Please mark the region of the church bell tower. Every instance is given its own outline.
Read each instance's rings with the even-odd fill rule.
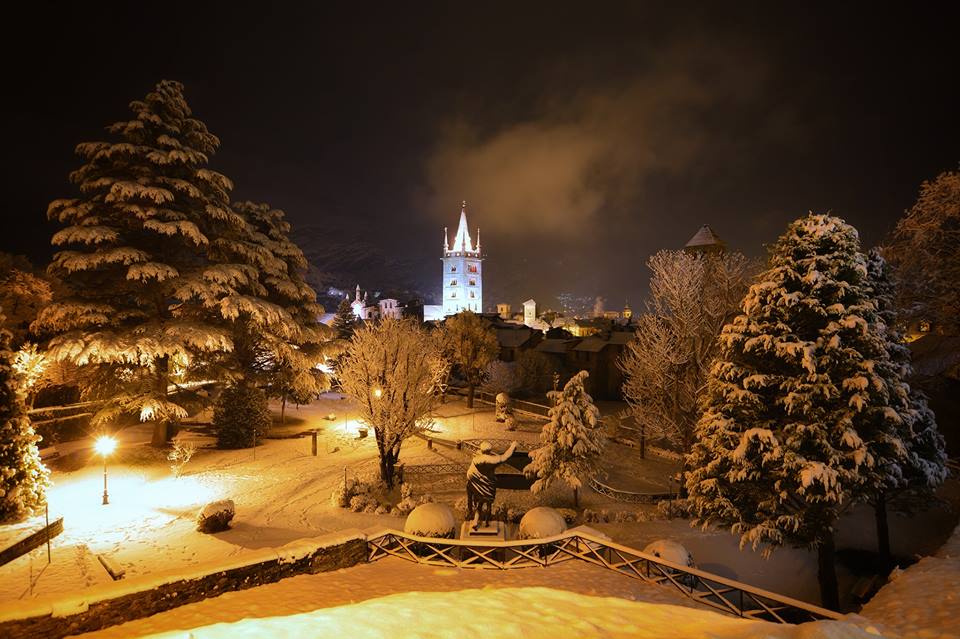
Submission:
[[[483,311],[482,298],[482,261],[478,227],[475,246],[468,231],[466,212],[466,202],[463,202],[457,232],[452,244],[449,243],[447,229],[444,234],[442,287],[443,297],[443,316],[450,316],[467,309],[479,314]]]

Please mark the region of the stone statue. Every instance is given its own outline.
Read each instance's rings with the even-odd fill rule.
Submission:
[[[480,444],[479,453],[473,457],[471,464],[467,472],[467,520],[473,519],[472,530],[477,531],[482,523],[485,527],[490,525],[491,512],[496,493],[496,483],[495,470],[498,465],[508,460],[513,454],[518,443],[514,441],[502,455],[491,454],[492,446],[489,442],[485,441]]]

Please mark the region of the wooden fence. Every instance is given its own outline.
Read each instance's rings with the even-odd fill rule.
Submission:
[[[717,611],[745,618],[791,624],[824,619],[840,619],[841,615],[826,609],[693,568],[668,561],[590,534],[572,531],[546,539],[505,542],[426,538],[390,530],[368,535],[368,561],[394,557],[422,564],[463,568],[503,570],[530,567],[544,567],[571,560],[583,561],[650,584],[671,588],[698,603]]]
[[[61,517],[3,550],[0,553],[0,566],[1,566],[39,547],[63,532],[63,518]]]

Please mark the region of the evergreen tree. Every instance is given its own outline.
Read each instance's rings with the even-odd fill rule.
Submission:
[[[357,322],[351,303],[346,297],[338,305],[335,316],[333,320],[333,328],[336,339],[346,342],[351,339],[356,328]]]
[[[246,225],[221,242],[221,254],[216,257],[228,263],[242,264],[255,269],[256,276],[237,286],[237,294],[223,301],[220,308],[231,309],[226,315],[234,346],[233,350],[222,357],[233,383],[263,385],[272,397],[281,398],[281,421],[284,417],[287,398],[307,403],[326,387],[326,377],[316,368],[324,356],[324,349],[331,332],[317,320],[323,309],[316,301],[316,294],[304,279],[307,262],[301,250],[289,237],[290,228],[282,211],[265,204],[239,202],[233,204],[234,211],[245,219]]]
[[[160,446],[170,438],[169,424],[186,414],[169,390],[175,375],[188,370],[195,357],[205,360],[233,349],[230,335],[219,321],[234,316],[243,300],[236,289],[257,278],[256,270],[245,264],[234,265],[218,258],[226,242],[243,228],[246,222],[229,207],[230,180],[206,166],[220,143],[202,122],[192,117],[179,83],[163,80],[144,99],[130,103],[134,118],[107,127],[114,140],[79,144],[76,151],[86,162],[69,176],[81,193],[77,198],[56,200],[49,205],[48,217],[66,226],[52,237],[53,245],[73,248],[58,251],[49,270],[66,284],[71,293],[42,310],[37,325],[56,334],[50,344],[50,356],[83,366],[89,378],[99,379],[110,392],[106,406],[93,418],[101,423],[128,412],[155,423],[153,443]],[[97,383],[87,389],[88,396],[97,391]]]
[[[41,438],[35,432],[27,415],[22,391],[12,364],[14,355],[10,350],[10,332],[0,328],[0,523],[8,523],[30,515],[43,507],[46,502],[46,490],[49,485],[49,472],[41,461],[37,445]],[[4,317],[0,312],[0,324]]]
[[[235,449],[252,447],[265,436],[269,429],[271,420],[266,397],[263,391],[251,385],[242,384],[228,387],[223,390],[215,403],[212,424],[217,434],[217,444],[219,448]]]
[[[818,576],[823,604],[834,609],[840,604],[834,562],[834,525],[855,491],[862,488],[863,473],[874,464],[869,448],[857,431],[857,423],[866,408],[881,404],[886,383],[873,368],[885,345],[869,323],[874,310],[867,281],[867,270],[856,230],[836,217],[812,214],[793,222],[772,248],[769,267],[749,290],[740,315],[722,329],[720,355],[709,376],[704,415],[698,423],[697,440],[688,458],[687,487],[698,524],[727,526],[741,536],[741,545],[762,546],[765,554],[788,542],[818,550]]]
[[[444,354],[465,378],[468,388],[467,407],[472,409],[476,389],[483,381],[486,368],[499,355],[499,343],[494,330],[473,312],[463,311],[446,319],[439,333],[439,338]]]
[[[591,397],[585,390],[585,382],[589,375],[587,371],[580,371],[567,382],[562,391],[552,391],[547,394],[552,403],[549,412],[549,422],[544,426],[540,436],[541,446],[530,452],[531,462],[524,470],[525,475],[537,477],[531,488],[534,493],[541,492],[558,479],[574,490],[574,501],[578,506],[578,490],[584,479],[593,476],[597,471],[606,439],[600,420],[600,414]]]
[[[864,411],[858,423],[858,430],[868,446],[875,464],[864,472],[860,498],[872,504],[875,510],[879,554],[888,566],[892,561],[887,518],[887,503],[890,496],[903,491],[929,496],[946,478],[944,442],[937,428],[934,416],[922,392],[911,388],[907,382],[912,376],[911,356],[899,328],[894,304],[896,288],[891,268],[878,250],[873,248],[867,255],[868,282],[876,311],[871,328],[883,338],[884,352],[874,364],[874,370],[884,381],[886,388],[885,401]]]
[[[317,301],[316,291],[306,282],[308,263],[301,249],[290,237],[291,228],[283,212],[263,204],[255,205],[245,202],[244,209],[268,247],[286,266],[279,277],[267,277],[264,281],[269,293],[268,299],[285,309],[295,326],[287,347],[276,351],[268,375],[269,395],[281,399],[281,422],[284,421],[286,403],[289,398],[299,404],[308,403],[320,393],[329,388],[329,378],[319,370],[318,366],[335,352],[334,335],[330,328],[318,320],[325,310]]]

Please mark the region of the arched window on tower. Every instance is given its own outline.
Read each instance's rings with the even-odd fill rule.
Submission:
[[[457,272],[457,268],[455,264],[453,265],[451,265],[451,269],[450,271],[451,273],[455,273]]]
[[[469,281],[469,285],[472,286],[476,286],[476,279],[474,278],[470,278]]]
[[[454,280],[451,280],[449,285],[452,286],[457,286],[458,282],[456,279],[452,279]]]

